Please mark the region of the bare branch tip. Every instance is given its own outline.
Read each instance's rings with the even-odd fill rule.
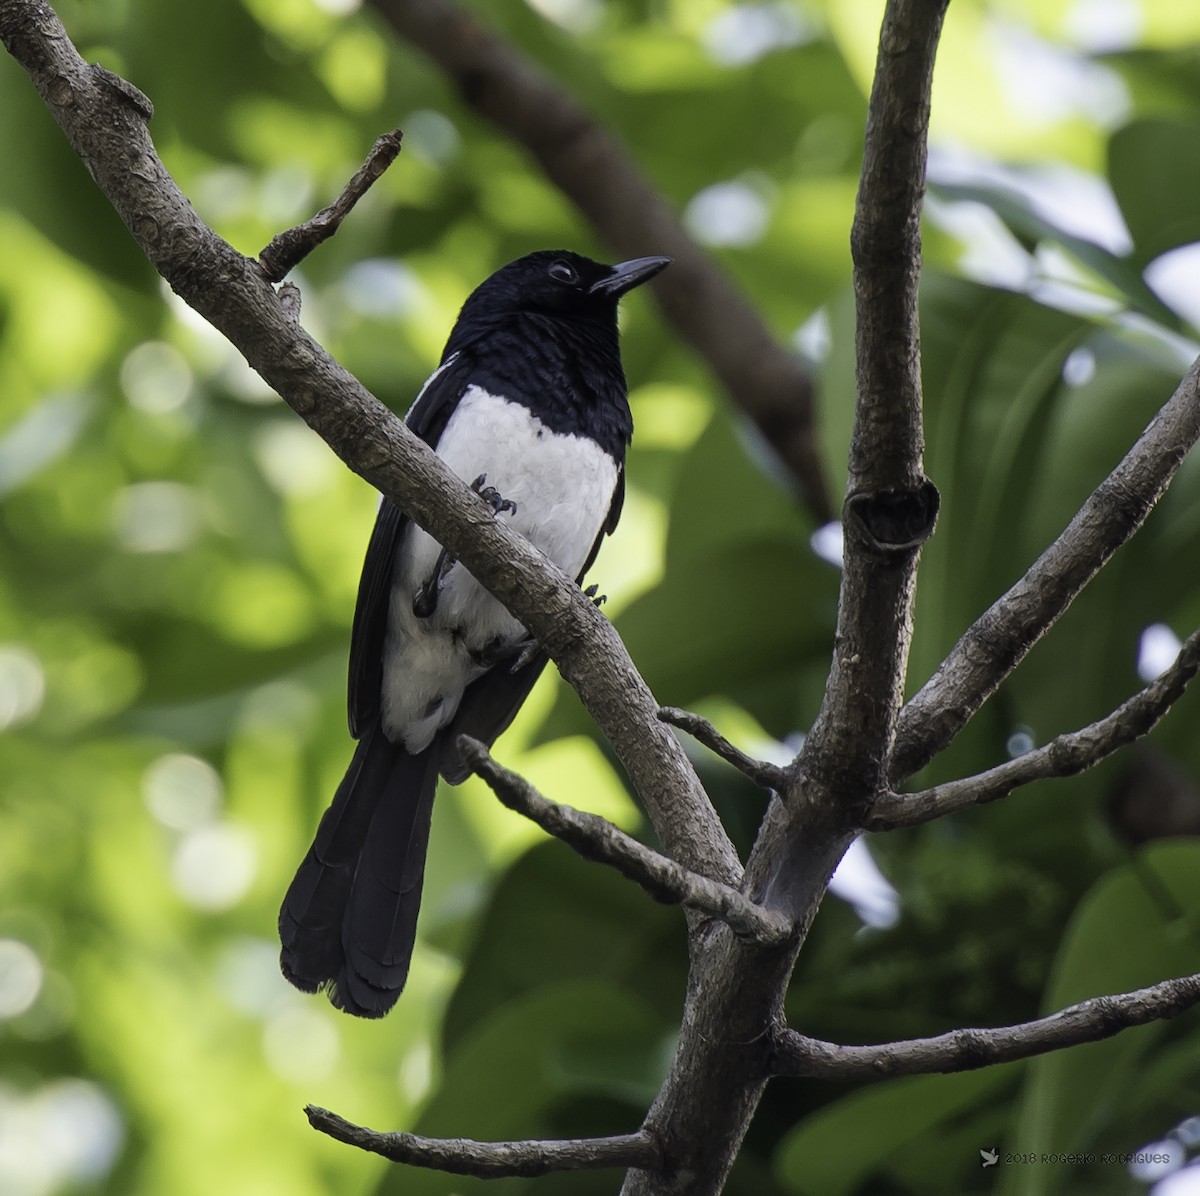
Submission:
[[[788,778],[787,770],[769,762],[756,759],[736,747],[720,733],[712,723],[696,713],[672,706],[659,706],[658,719],[688,733],[702,745],[742,773],[761,788],[777,791],[784,787]]]
[[[407,1132],[379,1132],[349,1122],[328,1110],[310,1105],[304,1109],[312,1126],[340,1141],[399,1163],[448,1173],[482,1178],[531,1177],[555,1172],[627,1167],[655,1170],[662,1169],[662,1151],[656,1139],[643,1127],[630,1134],[603,1138],[552,1140],[482,1141],[459,1138],[434,1138]]]
[[[259,263],[268,281],[277,283],[319,245],[334,234],[350,211],[395,160],[400,151],[403,137],[402,130],[395,129],[378,137],[362,166],[355,173],[335,201],[308,220],[276,235],[259,255]]]

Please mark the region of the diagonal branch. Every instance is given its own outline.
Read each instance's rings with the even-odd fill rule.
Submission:
[[[888,794],[877,800],[866,822],[865,830],[885,830],[914,826],[977,805],[1003,798],[1019,787],[1038,780],[1075,775],[1092,767],[1110,754],[1148,733],[1178,700],[1200,668],[1200,630],[1188,637],[1171,668],[1104,718],[1084,728],[1058,736],[1041,747],[976,776],[954,781],[912,794]]]
[[[789,1029],[780,1030],[773,1042],[775,1076],[809,1077],[841,1081],[921,1074],[959,1072],[1030,1057],[1114,1036],[1126,1028],[1175,1017],[1200,1005],[1200,972],[1123,994],[1089,999],[1037,1020],[1008,1027],[960,1029],[935,1037],[868,1046],[843,1046],[809,1038]]]
[[[296,323],[294,302],[282,302],[256,262],[241,255],[203,223],[160,160],[146,128],[147,106],[83,61],[51,7],[42,0],[0,0],[0,40],[26,71],[75,150],[154,266],[175,291],[233,344],[267,383],[357,472],[444,544],[534,635],[612,743],[666,848],[694,871],[736,884],[742,874],[737,856],[680,744],[657,719],[658,704],[634,667],[615,629],[570,579],[490,513],[454,473]]]
[[[760,787],[770,790],[780,790],[786,782],[787,774],[785,769],[769,762],[759,760],[742,751],[731,743],[706,719],[696,713],[675,707],[665,706],[660,708],[659,719],[687,732],[705,747],[738,770]]]
[[[363,165],[352,177],[336,200],[305,222],[276,235],[259,255],[259,261],[269,282],[279,282],[317,246],[336,233],[345,218],[370,187],[379,179],[400,153],[403,132],[397,129],[379,137]]]
[[[311,1105],[304,1109],[312,1127],[342,1142],[382,1156],[394,1162],[456,1174],[481,1178],[534,1177],[555,1172],[635,1167],[646,1170],[659,1170],[663,1164],[660,1149],[651,1135],[644,1129],[632,1134],[596,1139],[484,1142],[458,1138],[438,1139],[405,1132],[378,1132],[354,1124],[327,1110]]]
[[[464,759],[486,782],[504,805],[530,819],[550,835],[560,839],[584,858],[608,864],[643,888],[655,901],[682,906],[727,923],[739,937],[769,946],[784,944],[793,936],[793,926],[783,915],[759,907],[733,887],[706,878],[657,853],[599,816],[550,801],[518,774],[499,765],[481,742],[462,735],[457,743]]]
[[[674,211],[643,175],[629,151],[564,88],[470,12],[449,0],[370,0],[398,34],[431,58],[456,86],[464,102],[524,147],[615,253],[630,257],[652,252],[672,256],[673,267],[651,285],[667,317],[725,386],[733,402],[755,423],[790,470],[817,522],[832,519],[832,501],[814,429],[813,385],[800,359],[778,343],[754,306],[720,266],[685,231]]]
[[[889,765],[889,781],[896,787],[943,750],[1117,550],[1141,527],[1200,435],[1200,364],[1198,360],[1122,461],[1096,489],[1061,534],[1020,579],[968,629],[930,679],[902,710]]]

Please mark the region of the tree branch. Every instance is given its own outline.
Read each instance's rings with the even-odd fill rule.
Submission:
[[[912,794],[886,794],[877,800],[867,820],[865,830],[886,830],[918,825],[969,807],[1005,797],[1017,788],[1037,780],[1074,775],[1090,768],[1120,748],[1147,734],[1179,699],[1200,668],[1200,630],[1188,638],[1171,668],[1104,718],[1081,729],[1058,736],[1041,747],[976,776],[954,781]]]
[[[888,768],[891,785],[897,786],[943,750],[1118,549],[1141,527],[1200,435],[1200,364],[1198,360],[1122,461],[1096,489],[1061,534],[1020,579],[965,632],[931,678],[902,710]]]
[[[276,235],[258,257],[267,280],[279,283],[291,270],[320,244],[334,234],[357,202],[394,161],[401,149],[402,131],[397,129],[379,136],[363,165],[352,177],[336,200],[307,221]]]
[[[785,917],[757,906],[736,889],[696,874],[651,849],[599,816],[550,801],[538,792],[526,779],[498,764],[481,742],[461,735],[458,742],[464,760],[484,779],[504,805],[531,820],[549,834],[563,841],[584,858],[608,864],[643,888],[657,902],[680,905],[726,923],[740,937],[772,947],[789,941],[794,929]]]
[[[612,743],[667,850],[686,867],[727,883],[739,883],[741,871],[737,856],[676,737],[657,720],[658,704],[633,666],[614,628],[572,581],[522,538],[510,532],[453,472],[294,321],[294,302],[281,302],[258,263],[238,253],[203,223],[160,161],[145,126],[146,109],[82,60],[51,7],[42,0],[0,0],[0,40],[26,71],[75,150],[153,265],[175,291],[233,344],[252,366],[346,463],[445,545],[534,635]]]
[[[456,1138],[442,1140],[404,1132],[378,1132],[351,1123],[328,1110],[310,1105],[304,1110],[312,1127],[338,1140],[380,1155],[392,1161],[449,1173],[483,1178],[534,1177],[554,1172],[634,1167],[653,1171],[662,1167],[661,1151],[646,1129],[633,1134],[593,1139],[487,1142]]]
[[[732,744],[706,719],[696,713],[675,707],[664,706],[659,709],[659,719],[687,732],[705,747],[737,769],[757,785],[767,790],[780,790],[787,780],[787,770],[774,764],[756,759],[743,752]]]
[[[812,379],[800,360],[776,341],[757,311],[719,265],[685,231],[676,214],[642,174],[628,150],[565,89],[471,13],[448,0],[370,0],[398,34],[431,58],[456,86],[464,102],[522,146],[618,255],[631,257],[652,252],[671,256],[673,267],[651,285],[667,317],[724,385],[734,403],[755,423],[796,479],[803,497],[818,523],[832,519],[832,501],[815,433]]]
[[[842,1046],[805,1037],[789,1029],[780,1030],[773,1042],[775,1075],[845,1081],[920,1074],[959,1072],[1021,1059],[1110,1037],[1130,1027],[1175,1017],[1200,1004],[1200,972],[1120,995],[1091,998],[1036,1021],[1000,1028],[956,1030],[936,1037],[869,1046]]]
[[[834,866],[886,782],[884,766],[901,702],[910,640],[916,570],[920,545],[934,528],[938,494],[922,473],[923,436],[918,295],[921,261],[920,214],[923,199],[933,65],[947,0],[888,0],[881,31],[876,72],[868,109],[864,160],[852,234],[857,321],[857,397],[845,512],[846,544],[834,653],[822,705],[779,802],[773,803],[748,868],[748,891],[762,904],[782,909],[805,926],[812,920]]]
[[[699,1177],[691,1189],[698,1196],[719,1193],[769,1077],[765,1053],[796,957],[839,859],[884,779],[883,766],[900,702],[911,619],[912,582],[919,544],[931,528],[937,503],[921,470],[920,374],[916,295],[920,264],[919,225],[932,68],[945,0],[889,0],[884,18],[854,233],[855,277],[860,319],[868,324],[858,343],[859,389],[847,518],[847,548],[834,664],[822,711],[778,798],[772,800],[752,854],[743,891],[757,904],[783,912],[798,929],[790,950],[771,953],[722,933],[694,940],[687,1002],[671,1070],[646,1119],[672,1167]],[[626,1180],[625,1196],[670,1196],[673,1187],[666,1176],[635,1173]]]

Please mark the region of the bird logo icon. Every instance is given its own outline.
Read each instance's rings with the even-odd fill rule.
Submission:
[[[979,1151],[982,1161],[982,1166],[986,1168],[997,1164],[999,1156],[996,1148],[992,1148],[990,1151],[982,1149]]]

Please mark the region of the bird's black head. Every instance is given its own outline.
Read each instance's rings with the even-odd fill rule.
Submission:
[[[491,320],[519,313],[598,320],[605,322],[614,321],[618,301],[622,295],[659,273],[671,260],[665,257],[646,257],[623,262],[615,266],[601,264],[579,254],[564,250],[546,250],[529,254],[497,270],[475,290],[465,303],[459,318],[460,324]]]

